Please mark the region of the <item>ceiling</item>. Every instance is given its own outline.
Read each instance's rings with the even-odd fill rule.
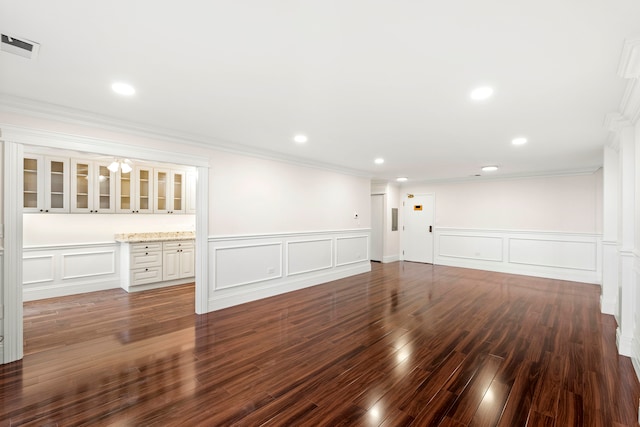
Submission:
[[[502,0],[415,1],[345,0],[300,1],[282,0],[219,1],[152,1],[0,0],[0,32],[40,43],[38,59],[30,60],[0,51],[0,103],[31,105],[67,112],[90,113],[112,120],[208,143],[346,169],[386,181],[404,175],[412,181],[460,179],[475,176],[516,176],[594,170],[602,164],[602,147],[608,135],[602,124],[606,114],[618,109],[626,82],[616,74],[624,39],[640,34],[640,0],[540,0],[533,2]],[[494,87],[494,96],[483,102],[472,102],[468,93],[480,84]],[[137,88],[134,97],[123,97],[110,91],[113,81],[125,81]],[[509,142],[516,136],[527,136],[528,144],[516,147]],[[291,139],[299,132],[308,136],[308,143],[298,145]],[[481,165],[500,165],[495,173],[480,172]],[[375,157],[384,157],[384,165],[373,164]]]

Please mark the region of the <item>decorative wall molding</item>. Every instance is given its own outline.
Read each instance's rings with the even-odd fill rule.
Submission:
[[[211,311],[287,292],[370,271],[371,267],[368,257],[369,229],[341,230],[267,234],[247,236],[213,237],[209,238],[209,263],[210,269],[208,310]]]
[[[640,36],[626,38],[624,42],[620,60],[618,67],[618,75],[623,78],[628,79],[636,78],[640,77]]]
[[[310,273],[331,268],[334,266],[333,253],[333,240],[330,238],[314,239],[290,241],[287,242],[287,263],[286,272],[288,276],[300,274]]]
[[[600,234],[582,233],[544,232],[525,230],[459,229],[451,228],[435,228],[434,233],[434,264],[445,265],[508,273],[600,284],[601,280],[601,238]]]
[[[119,259],[120,244],[114,242],[109,243],[96,243],[61,245],[31,246],[24,249],[23,258],[23,299],[27,301],[116,288],[120,288]]]
[[[5,94],[0,94],[0,112],[6,112],[94,128],[168,142],[180,145],[189,145],[206,149],[226,152],[270,160],[274,160],[300,166],[311,167],[316,169],[333,171],[354,176],[367,177],[372,175],[368,172],[324,163],[246,145],[239,144],[168,129],[160,129],[156,127],[148,127],[140,124],[102,116],[85,111],[60,106]],[[201,163],[205,159],[201,158],[199,163],[184,163],[193,166],[208,166]],[[147,160],[156,160],[151,157]],[[6,128],[2,124],[0,128]]]

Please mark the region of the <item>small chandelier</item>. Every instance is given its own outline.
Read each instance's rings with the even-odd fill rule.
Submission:
[[[116,173],[119,169],[124,173],[128,173],[132,171],[132,168],[128,159],[116,159],[107,167],[111,172]]]

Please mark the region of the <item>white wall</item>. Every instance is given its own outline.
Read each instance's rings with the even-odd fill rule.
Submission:
[[[211,156],[209,215],[209,231],[211,235],[227,235],[350,229],[370,228],[370,216],[369,179],[342,174],[320,169],[298,166],[288,163],[245,156],[224,152],[217,152]],[[354,220],[355,211],[359,218]]]
[[[195,215],[145,214],[44,214],[30,213],[23,215],[23,243],[25,247],[45,245],[55,245],[91,243],[114,241],[114,234],[121,233],[167,231],[195,231]]]
[[[434,193],[436,206],[435,227],[476,228],[481,229],[526,230],[597,233],[601,233],[601,211],[598,205],[598,188],[601,188],[602,174],[598,173],[584,175],[542,177],[502,180],[466,181],[453,183],[419,184],[411,184],[403,186],[402,193]]]

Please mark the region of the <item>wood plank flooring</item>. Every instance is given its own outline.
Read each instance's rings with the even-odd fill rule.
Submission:
[[[300,426],[636,426],[640,388],[629,359],[616,355],[614,318],[599,314],[599,286],[431,265],[403,262],[371,265],[373,272],[200,316],[193,314],[194,290],[192,285],[132,294],[117,290],[25,303],[25,359],[0,367],[0,425],[74,426],[78,425],[153,426],[189,425]]]

